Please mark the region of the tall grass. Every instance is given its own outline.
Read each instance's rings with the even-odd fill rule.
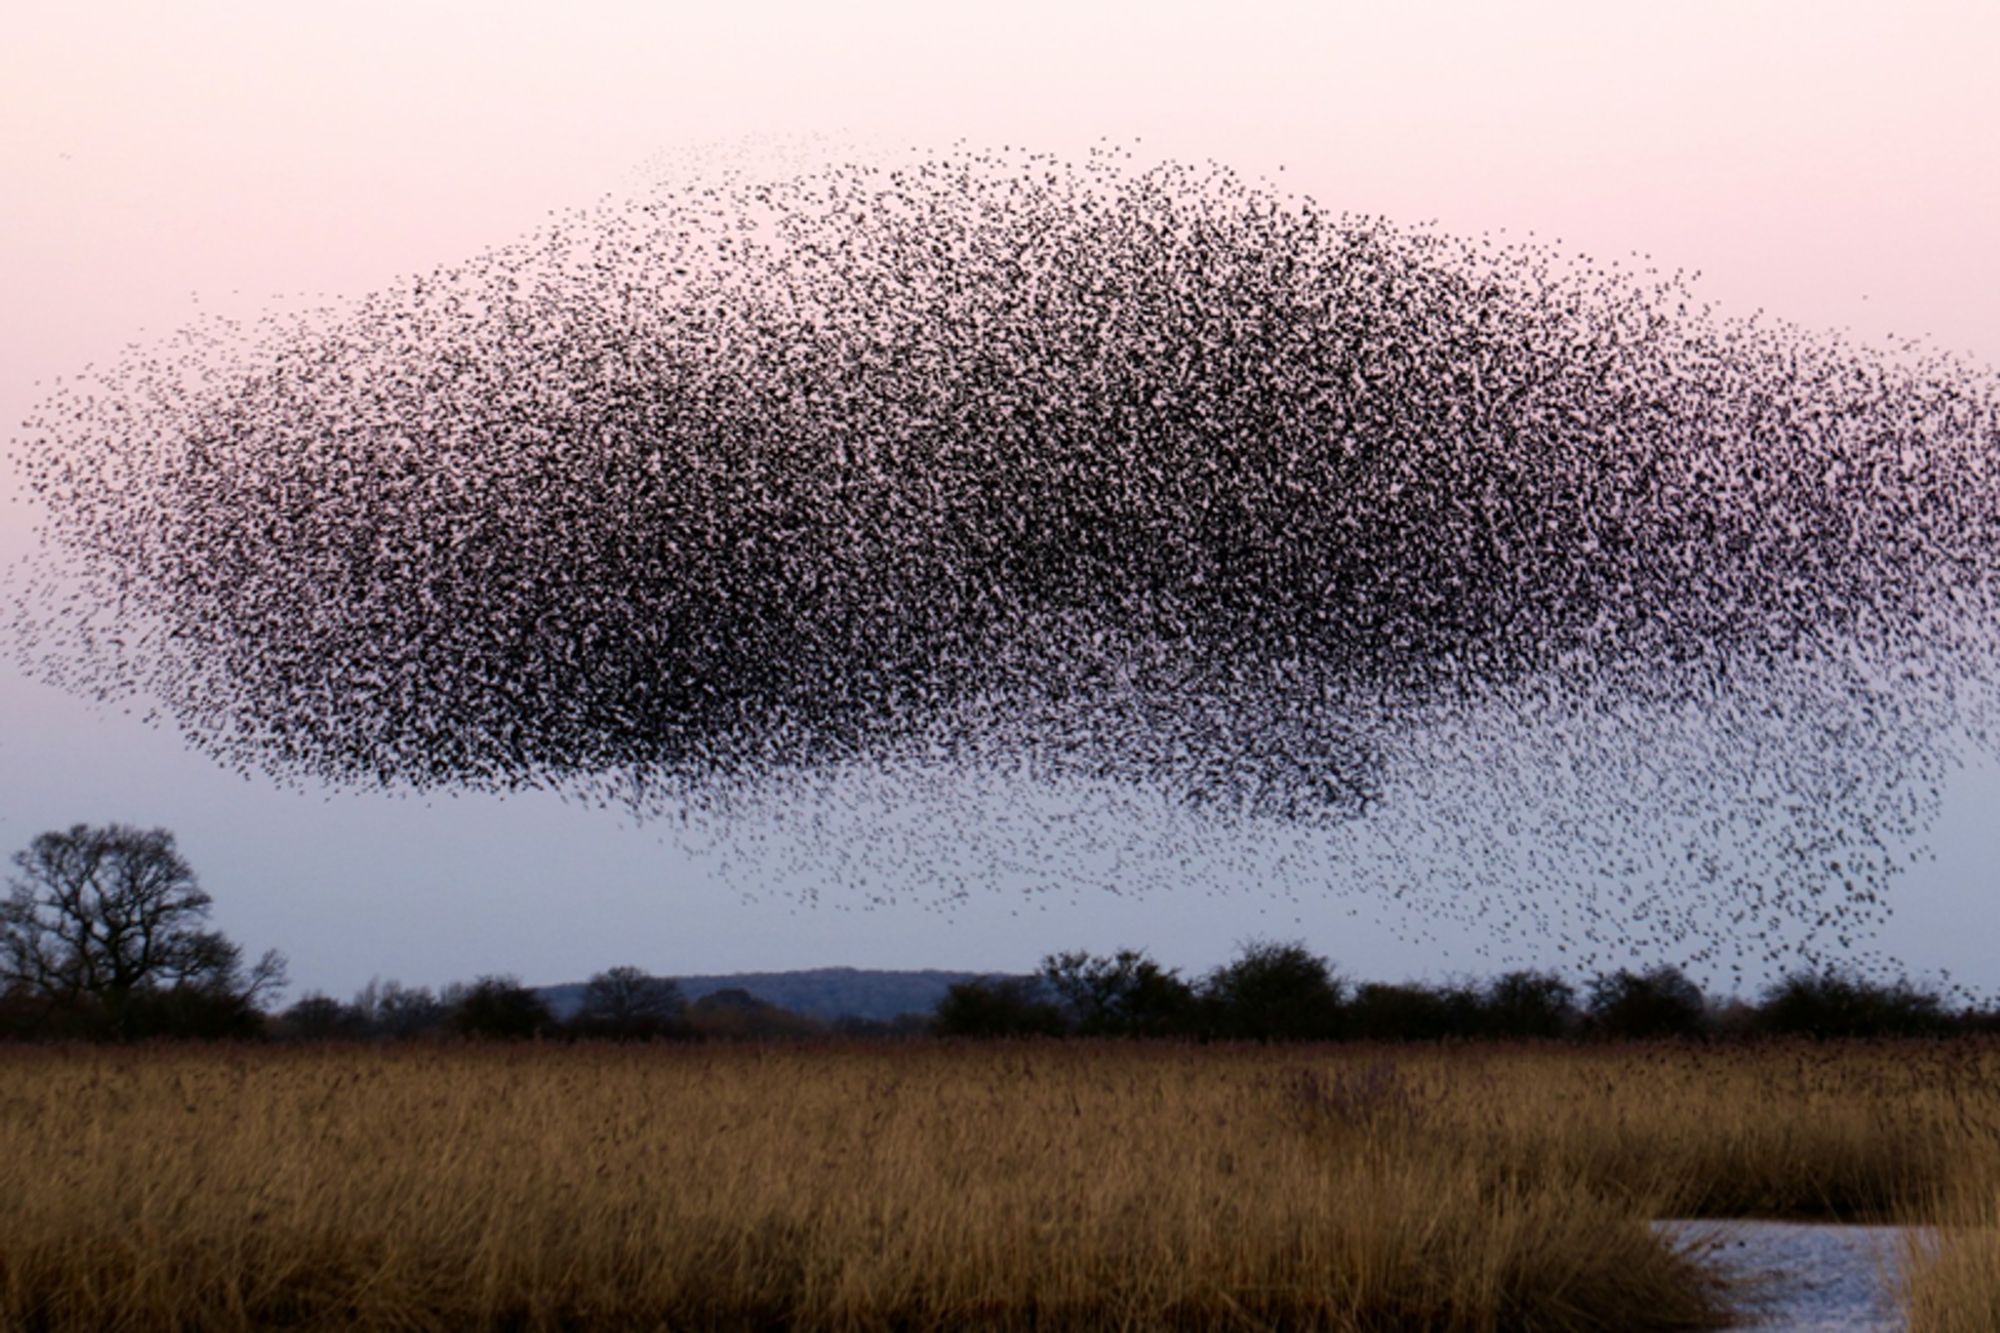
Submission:
[[[1914,1205],[1944,1180],[1968,1087],[1991,1088],[2000,1056],[1968,1048],[1550,1049],[1227,1048],[1068,1043],[1017,1046],[19,1050],[0,1052],[0,1326],[36,1329],[308,1327],[796,1327],[833,1329],[990,1327],[1667,1328],[1718,1324],[1728,1294],[1645,1226],[1649,1216],[1688,1212],[1873,1213]]]
[[[1956,1138],[1961,1149],[1910,1213],[1911,1221],[1936,1225],[1908,1234],[1903,1249],[1900,1277],[1912,1333],[1989,1333],[2000,1326],[2000,1088],[1992,1065],[1963,1074],[1951,1091],[1958,1106]]]
[[[1962,1121],[1968,1092],[2000,1070],[2000,1047],[1968,1042],[1798,1043],[1711,1046],[1668,1043],[1604,1048],[1519,1050],[1485,1061],[1475,1048],[1442,1054],[1422,1068],[1434,1085],[1442,1129],[1528,1179],[1570,1174],[1603,1193],[1672,1215],[1888,1221],[1921,1202],[1963,1151]],[[1984,1095],[2000,1110],[2000,1089]]]

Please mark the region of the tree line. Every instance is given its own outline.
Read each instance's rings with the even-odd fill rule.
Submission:
[[[78,826],[42,835],[17,856],[0,913],[0,1038],[137,1040],[151,1037],[388,1040],[448,1037],[636,1040],[799,1039],[826,1036],[1059,1037],[1277,1042],[1687,1038],[1736,1036],[1913,1037],[2000,1032],[2000,1011],[1948,1007],[1935,991],[1834,970],[1792,972],[1766,988],[1757,1003],[1712,999],[1675,966],[1600,973],[1579,989],[1551,971],[1515,970],[1480,984],[1352,983],[1301,942],[1253,942],[1229,962],[1193,980],[1137,951],[1051,953],[1032,976],[992,976],[953,985],[933,1012],[889,1021],[818,1021],[729,988],[688,1003],[675,982],[628,965],[593,975],[575,1013],[558,1019],[541,995],[510,975],[489,975],[440,990],[375,982],[346,1002],[313,993],[276,1012],[271,1004],[285,983],[285,961],[272,951],[250,964],[238,946],[206,925],[212,903],[165,829]]]
[[[1298,942],[1257,942],[1243,946],[1234,960],[1193,981],[1135,949],[1100,956],[1078,951],[1049,955],[1035,975],[978,980],[953,986],[935,1013],[932,1030],[943,1037],[1050,1036],[1252,1041],[1643,1040],[1769,1036],[1856,1037],[1929,1037],[2000,1032],[2000,1011],[1948,1008],[1940,994],[1902,981],[1883,983],[1835,969],[1792,971],[1767,987],[1757,1002],[1711,998],[1676,966],[1598,973],[1580,989],[1551,971],[1513,970],[1487,981],[1440,984],[1349,982],[1324,958]]]

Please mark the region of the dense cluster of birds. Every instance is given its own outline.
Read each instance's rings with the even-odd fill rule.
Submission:
[[[789,854],[875,884],[973,881],[1055,845],[1068,872],[1126,889],[1231,846],[1244,874],[1368,886],[1423,919],[1474,914],[1604,947],[1764,948],[1866,933],[1892,872],[1926,827],[1957,744],[1983,727],[2000,539],[2000,394],[1990,373],[1910,348],[1882,352],[1714,314],[1681,277],[1333,212],[1212,166],[1140,165],[1109,147],[1081,159],[968,150],[662,190],[561,215],[530,238],[336,307],[184,334],[57,389],[23,431],[17,457],[43,508],[44,565],[23,605],[23,654],[40,674],[79,690],[144,694],[199,747],[248,770],[312,781],[456,789],[558,788],[679,815],[730,839],[798,814]],[[1073,838],[1061,810],[1098,811]]]

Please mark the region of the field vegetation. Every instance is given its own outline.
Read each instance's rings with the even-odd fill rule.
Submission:
[[[1579,988],[1553,973],[1514,972],[1477,984],[1353,984],[1301,943],[1254,942],[1204,976],[1185,978],[1139,952],[1050,954],[1036,975],[959,979],[930,1011],[854,1025],[795,1013],[737,986],[686,997],[674,980],[616,966],[573,988],[564,1012],[507,975],[432,990],[373,982],[347,1003],[314,993],[269,1013],[285,969],[275,952],[255,962],[208,924],[210,902],[165,830],[78,826],[34,840],[0,902],[0,1330],[601,1328],[1008,1329],[1020,1328],[1635,1329],[1719,1326],[1755,1299],[1647,1226],[1657,1216],[1763,1216],[1936,1222],[1902,1256],[1903,1297],[1918,1331],[2000,1328],[2000,1043],[2000,1013],[1947,1007],[1936,992],[1826,970],[1780,977],[1756,1003],[1714,1001],[1672,966],[1600,974]]]
[[[1929,1196],[1915,1213],[1922,1220],[1934,1223],[1936,1228],[1910,1234],[1904,1246],[1901,1284],[1912,1333],[1989,1333],[2000,1326],[2000,1145],[1990,1117],[1966,1137],[1966,1148],[1930,1187]]]
[[[0,1326],[23,1329],[390,1328],[1662,1328],[1716,1326],[1753,1293],[1729,1289],[1646,1226],[1653,1216],[1932,1217],[1966,1224],[1911,1258],[1907,1291],[1922,1328],[1991,1327],[1995,1182],[2000,1179],[2000,1047],[1960,1041],[1429,1045],[1028,1041],[815,1044],[493,1043],[14,1047],[0,1053]]]

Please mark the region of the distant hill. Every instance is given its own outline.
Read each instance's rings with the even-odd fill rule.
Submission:
[[[673,977],[690,1003],[722,989],[736,988],[792,1012],[830,1021],[847,1017],[888,1021],[907,1013],[930,1014],[952,985],[995,974],[939,970],[895,971],[833,967],[798,971]],[[567,1018],[580,1007],[585,986],[579,982],[539,988],[538,992],[558,1018]]]

